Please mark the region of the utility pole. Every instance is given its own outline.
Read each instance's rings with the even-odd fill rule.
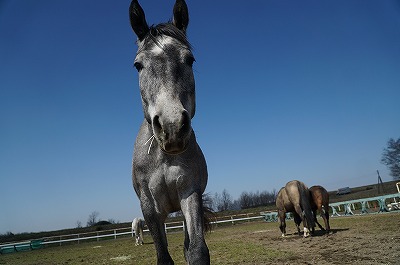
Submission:
[[[378,181],[378,193],[379,195],[382,191],[383,194],[384,190],[383,183],[378,170],[377,169]]]

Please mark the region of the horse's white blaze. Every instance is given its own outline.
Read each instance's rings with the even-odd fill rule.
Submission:
[[[159,115],[162,111],[162,115],[166,117],[174,117],[179,114],[180,117],[180,115],[184,109],[184,108],[180,101],[176,99],[175,100],[168,89],[161,89],[160,93],[157,95],[154,104],[155,105],[151,104],[148,106],[148,112],[151,118],[157,115]]]
[[[159,43],[152,48],[151,51],[154,55],[162,55],[164,52],[164,48],[169,45],[173,43],[173,39],[171,37],[167,36],[163,36],[159,38],[158,39]]]

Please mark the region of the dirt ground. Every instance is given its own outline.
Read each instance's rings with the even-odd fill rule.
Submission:
[[[317,228],[314,237],[304,238],[297,235],[293,221],[288,221],[287,236],[278,238],[276,228],[271,231],[259,231],[252,233],[250,237],[254,240],[261,240],[267,249],[288,250],[292,253],[289,260],[287,258],[280,260],[279,258],[275,264],[400,264],[400,214],[391,214],[373,214],[362,216],[331,218],[332,233],[327,235]]]

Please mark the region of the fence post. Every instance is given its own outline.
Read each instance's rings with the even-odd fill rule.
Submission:
[[[98,236],[99,236],[99,232],[97,230],[96,235],[97,233],[97,241],[99,241],[99,237]]]
[[[116,239],[117,238],[116,233],[116,229],[114,229],[114,239]]]

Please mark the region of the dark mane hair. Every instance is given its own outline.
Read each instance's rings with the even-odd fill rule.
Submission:
[[[145,46],[151,41],[153,42],[161,48],[162,48],[161,45],[158,40],[158,37],[163,36],[167,36],[173,38],[177,40],[191,50],[192,49],[191,45],[187,39],[185,34],[171,23],[162,23],[160,24],[151,26],[148,33],[147,34],[144,39]]]

